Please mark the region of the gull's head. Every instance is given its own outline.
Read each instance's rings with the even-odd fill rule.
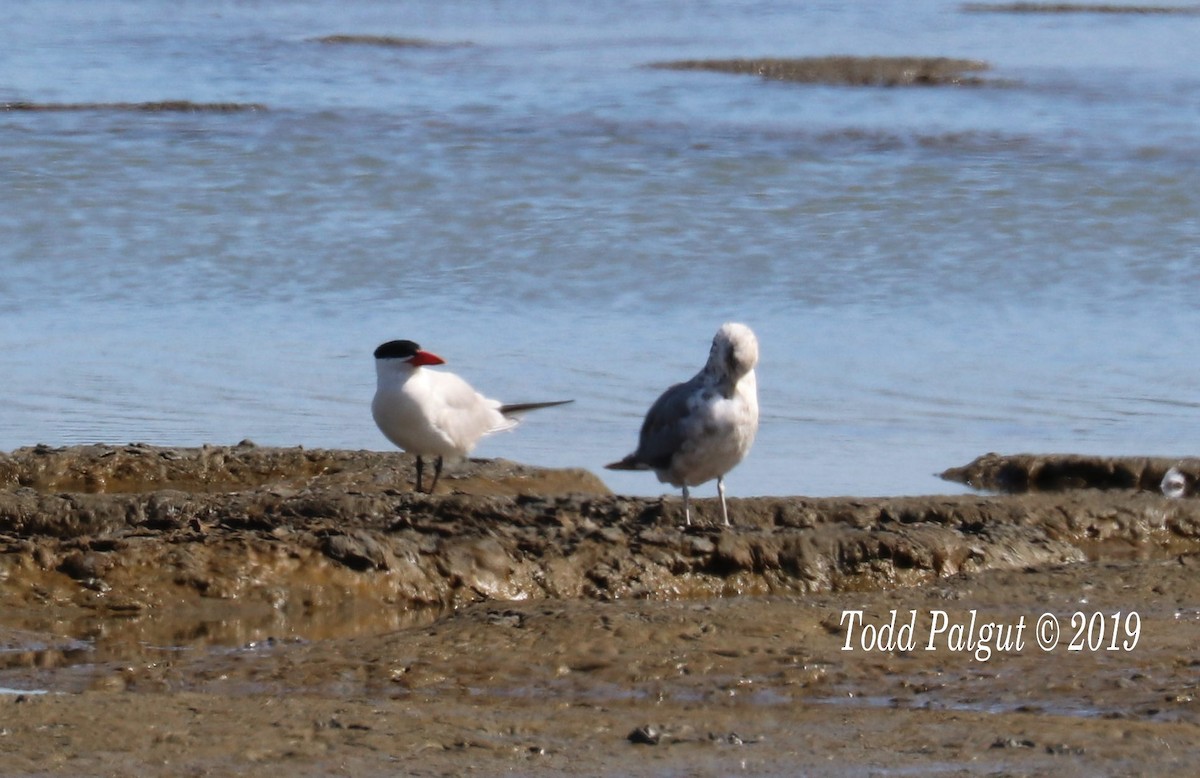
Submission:
[[[708,368],[729,375],[735,382],[755,368],[758,361],[759,352],[757,339],[750,327],[739,323],[732,322],[723,324],[714,337],[708,361]]]
[[[393,340],[380,345],[374,352],[377,368],[381,370],[414,370],[422,366],[443,364],[444,360],[435,354],[422,350],[418,344],[410,340]]]

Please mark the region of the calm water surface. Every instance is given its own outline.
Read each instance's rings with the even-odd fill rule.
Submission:
[[[643,412],[664,387],[697,371],[722,320],[744,320],[760,334],[762,427],[752,455],[729,479],[730,494],[899,494],[955,490],[932,474],[989,450],[1195,455],[1200,434],[1200,374],[1194,354],[1200,323],[1200,61],[1200,17],[975,14],[952,2],[438,2],[62,2],[18,3],[0,32],[0,100],[60,103],[178,100],[262,103],[259,112],[156,114],[113,109],[38,113],[0,111],[0,448],[85,442],[232,443],[387,449],[370,418],[374,346],[397,336],[416,339],[487,393],[508,401],[576,398],[576,405],[533,415],[519,431],[485,440],[476,454],[599,470],[614,489],[644,495],[666,491],[650,474],[610,474],[599,467],[632,449]],[[827,54],[960,56],[988,60],[1005,85],[976,89],[852,89],[762,82],[752,77],[646,69],[644,63],[680,58]],[[392,34],[458,45],[418,48],[322,45],[312,39],[334,33]]]

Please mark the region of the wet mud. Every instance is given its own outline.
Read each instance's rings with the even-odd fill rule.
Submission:
[[[451,48],[467,46],[472,44],[461,42],[457,43],[436,41],[422,38],[382,35],[360,34],[334,34],[312,39],[318,43],[333,45],[358,45],[375,46],[391,48]]]
[[[474,460],[448,468],[435,495],[414,494],[412,458],[396,453],[261,448],[248,443],[192,449],[142,446],[32,447],[0,456],[0,679],[3,741],[10,770],[27,773],[234,775],[268,764],[299,775],[512,773],[624,775],[699,774],[977,774],[1189,772],[1198,754],[1194,647],[1200,637],[1200,502],[1133,488],[1078,488],[1048,492],[888,498],[759,498],[731,500],[732,528],[720,526],[716,500],[694,500],[695,526],[683,527],[680,500],[618,497],[586,470],[538,469],[498,460]],[[1061,626],[1060,642],[1046,649],[1035,641],[1035,622],[1047,613]],[[1159,460],[1107,460],[1113,472],[1155,473]]]
[[[1130,490],[1160,492],[1163,479],[1169,470],[1174,469],[1190,484],[1195,484],[1200,475],[1200,459],[1153,457],[1105,457],[1062,454],[1027,454],[1005,455],[989,452],[962,466],[948,469],[941,474],[942,478],[979,489],[1006,493],[1059,492],[1081,489]]]
[[[1164,6],[1119,4],[1053,3],[1016,2],[1012,3],[967,3],[962,6],[964,11],[978,13],[1049,14],[1114,14],[1137,15],[1193,15],[1200,14],[1200,6]]]
[[[0,110],[19,112],[76,112],[103,111],[157,113],[231,113],[265,111],[267,106],[257,103],[219,102],[215,103],[184,100],[165,100],[163,101],[129,102],[100,102],[54,103],[23,101],[13,101],[0,103]]]
[[[697,70],[726,73],[755,75],[767,79],[800,83],[853,86],[976,86],[992,83],[977,74],[991,67],[983,61],[934,57],[869,57],[831,56],[827,57],[798,58],[714,59],[670,61],[650,64],[652,68],[678,70]]]
[[[17,101],[0,103],[0,110],[13,110],[17,112],[34,113],[99,112],[166,113],[251,113],[267,109],[262,103],[216,102],[194,102],[190,100],[159,100],[146,102],[94,102],[60,103]]]

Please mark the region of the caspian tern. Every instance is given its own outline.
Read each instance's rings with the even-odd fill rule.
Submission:
[[[740,463],[750,449],[757,431],[759,416],[754,368],[758,360],[758,342],[751,328],[739,323],[725,323],[715,334],[706,366],[690,380],[670,387],[653,404],[645,417],[636,451],[605,467],[616,470],[654,470],[659,480],[682,489],[686,523],[690,525],[689,488],[716,478],[725,525],[730,525],[725,498],[723,476]]]
[[[380,430],[393,444],[416,456],[416,491],[422,491],[423,456],[436,457],[434,476],[428,492],[432,494],[442,470],[444,457],[463,457],[469,454],[483,435],[514,428],[518,424],[520,414],[528,411],[572,402],[560,401],[513,404],[503,404],[480,394],[464,380],[453,373],[423,369],[429,366],[444,364],[445,360],[409,340],[393,340],[379,346],[374,353],[377,377],[377,389],[372,402],[373,417]]]

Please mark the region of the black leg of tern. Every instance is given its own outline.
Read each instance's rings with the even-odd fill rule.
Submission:
[[[416,476],[415,491],[419,493],[422,491],[423,472],[423,460],[421,456],[417,455],[415,464]]]

